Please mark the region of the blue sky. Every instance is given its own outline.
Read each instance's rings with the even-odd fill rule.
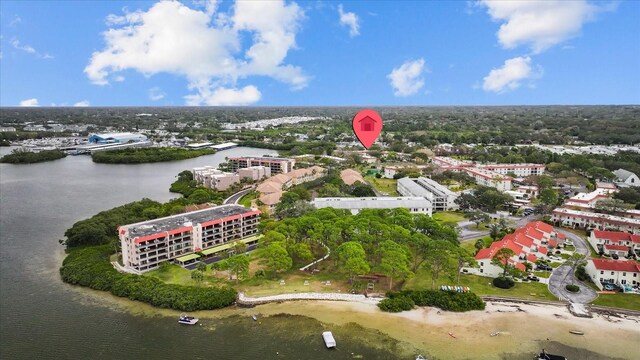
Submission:
[[[0,1],[0,105],[80,106],[283,105],[447,105],[587,104],[640,104],[640,1],[615,2],[555,1],[525,2],[490,1],[410,2],[230,2],[200,0],[179,2],[129,1]]]

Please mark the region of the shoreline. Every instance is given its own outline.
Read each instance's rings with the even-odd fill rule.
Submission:
[[[572,316],[565,304],[516,304],[512,302],[488,301],[486,310],[460,313],[442,311],[436,308],[424,307],[398,313],[381,312],[375,304],[349,301],[307,300],[299,299],[295,301],[276,301],[249,308],[236,306],[220,309],[191,312],[190,315],[198,317],[205,323],[232,317],[247,317],[257,315],[259,319],[281,316],[301,316],[318,321],[330,330],[332,326],[341,328],[355,326],[363,328],[369,333],[378,333],[399,343],[402,352],[397,358],[410,358],[419,352],[431,359],[527,359],[544,348],[550,353],[560,353],[571,359],[587,358],[592,359],[634,359],[637,346],[640,341],[640,316],[610,316],[595,312],[593,318],[580,318]],[[95,290],[74,287],[84,302],[130,313],[135,316],[158,317],[175,317],[179,313],[174,310],[157,308],[150,305],[121,298]],[[583,331],[584,335],[571,335],[570,330]],[[371,346],[378,346],[367,338],[361,338]],[[494,332],[499,332],[498,336],[489,336]],[[449,336],[451,331],[457,338]]]

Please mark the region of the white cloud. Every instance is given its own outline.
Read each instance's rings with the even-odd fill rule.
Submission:
[[[511,49],[521,45],[528,45],[534,53],[539,53],[566,40],[578,36],[584,23],[593,19],[595,14],[600,11],[612,10],[612,7],[600,8],[583,0],[569,1],[563,0],[527,1],[505,1],[481,0],[480,4],[486,6],[490,16],[494,20],[502,23],[497,34],[498,40],[504,48]]]
[[[153,101],[158,101],[164,98],[166,95],[162,90],[162,89],[158,87],[154,87],[150,89],[149,90],[149,99]]]
[[[51,55],[47,53],[42,54],[36,50],[36,49],[29,45],[21,45],[21,43],[18,39],[14,38],[10,41],[11,44],[15,49],[23,51],[27,53],[32,54],[42,59],[51,59],[55,58]]]
[[[190,106],[206,105],[211,106],[228,106],[247,105],[259,101],[261,97],[261,94],[257,87],[250,85],[241,89],[220,87],[213,89],[209,87],[204,88],[197,94],[185,96],[186,104]]]
[[[517,89],[523,80],[532,80],[538,78],[542,75],[542,69],[539,67],[537,72],[532,69],[530,57],[516,57],[511,59],[506,60],[502,67],[493,69],[484,79],[482,87],[483,90],[492,92],[501,93]]]
[[[19,106],[24,107],[35,107],[39,106],[38,99],[36,98],[30,98],[32,99],[28,99],[20,101]]]
[[[8,26],[11,27],[13,27],[18,24],[22,22],[22,20],[20,16],[16,15],[14,15],[13,19],[9,22]]]
[[[77,102],[72,106],[77,107],[86,107],[90,106],[90,104],[88,100],[84,100]]]
[[[188,82],[188,89],[195,92],[185,97],[190,105],[218,103],[245,103],[249,100],[258,101],[260,93],[255,86],[250,85],[238,90],[237,80],[258,75],[271,77],[288,84],[295,89],[305,88],[309,80],[299,67],[283,63],[289,50],[295,47],[295,37],[304,14],[297,4],[280,1],[239,1],[226,13],[215,13],[218,3],[214,1],[203,2],[204,10],[193,9],[174,1],[163,1],[155,4],[147,11],[125,12],[123,16],[111,15],[106,19],[111,28],[103,34],[107,46],[101,51],[94,52],[84,71],[93,84],[106,85],[111,73],[132,69],[149,76],[159,73],[168,73],[184,76]],[[244,49],[240,38],[247,33],[251,38],[249,49]],[[229,94],[235,94],[240,101],[228,101],[235,96]]]
[[[113,77],[113,81],[118,82],[123,82],[125,79],[125,77],[121,75],[117,75]]]
[[[351,12],[344,12],[342,4],[339,4],[338,9],[340,24],[344,25],[349,27],[349,33],[352,38],[360,34],[359,31],[359,17],[355,13]]]
[[[391,73],[386,76],[390,81],[392,87],[393,87],[395,96],[402,97],[408,96],[417,93],[424,85],[424,81],[421,75],[422,75],[425,70],[425,63],[423,58],[417,60],[404,62],[400,67],[393,69]]]

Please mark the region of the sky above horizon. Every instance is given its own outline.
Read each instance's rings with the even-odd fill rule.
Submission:
[[[200,0],[168,1],[4,1],[0,2],[0,106],[201,106],[246,105],[264,106],[469,105],[626,104],[640,104],[640,2],[538,1],[341,2],[335,1],[216,1]]]

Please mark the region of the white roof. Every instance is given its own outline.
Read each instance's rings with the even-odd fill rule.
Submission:
[[[422,197],[371,197],[359,198],[337,197],[333,197],[331,198],[317,198],[313,200],[313,204],[318,208],[329,207],[340,209],[375,209],[398,208],[431,208],[431,201]]]

